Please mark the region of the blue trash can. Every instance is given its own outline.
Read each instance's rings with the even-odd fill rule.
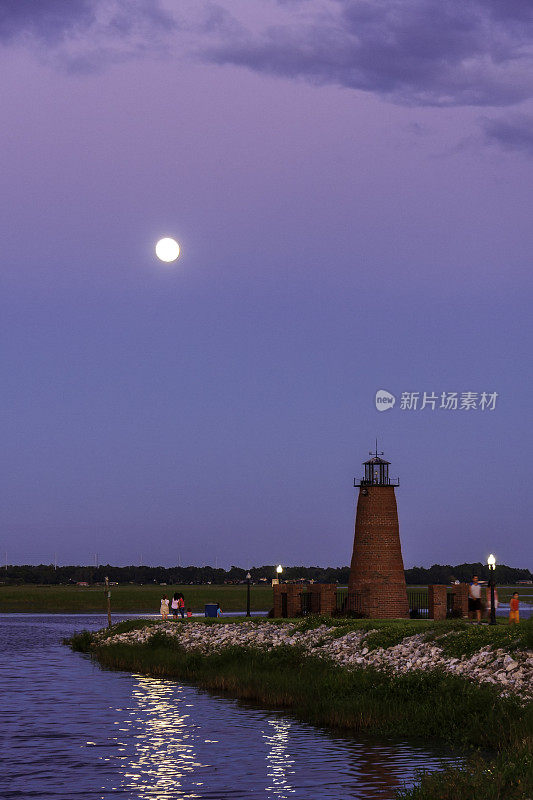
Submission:
[[[205,617],[217,618],[217,604],[205,604]]]

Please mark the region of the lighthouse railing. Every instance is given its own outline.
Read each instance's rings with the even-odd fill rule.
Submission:
[[[383,480],[375,479],[358,478],[354,478],[354,488],[374,486],[388,486],[399,487],[400,483],[398,478],[387,478]]]

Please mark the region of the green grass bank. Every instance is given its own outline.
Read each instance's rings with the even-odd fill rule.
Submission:
[[[158,631],[146,644],[118,643],[104,644],[89,633],[81,633],[68,642],[73,649],[91,654],[104,668],[117,669],[192,682],[201,687],[265,706],[286,709],[299,718],[311,723],[351,732],[363,731],[371,734],[440,740],[462,749],[467,755],[465,765],[422,776],[416,788],[397,796],[408,800],[524,800],[533,797],[533,726],[532,709],[514,697],[502,697],[500,689],[434,670],[394,673],[368,668],[346,669],[326,659],[307,654],[297,647],[284,646],[269,650],[228,646],[219,653],[206,654],[184,649],[175,638]],[[387,622],[338,620],[338,634],[370,624],[375,632],[372,646],[386,647],[422,630],[436,639],[448,631],[456,652],[472,652],[473,647],[485,646],[488,636],[498,648],[509,632],[501,625],[496,629],[480,628],[474,645],[464,623]],[[137,621],[118,625],[109,631],[110,635],[142,628],[146,623]],[[521,647],[528,631],[513,632],[515,644]],[[307,619],[298,623],[302,630],[321,621]],[[186,623],[197,625],[222,623]]]
[[[192,608],[193,612],[203,612],[206,603],[219,602],[223,611],[243,611],[246,607],[246,586],[190,585],[125,585],[111,586],[111,604],[113,612],[124,613],[159,613],[161,597],[165,594],[170,598],[174,592],[182,592],[187,606]],[[105,613],[106,605],[104,587],[100,586],[81,587],[77,586],[54,586],[20,585],[18,586],[0,586],[0,612],[61,613]],[[251,610],[256,611],[268,611],[273,605],[272,587],[254,586],[251,589]]]

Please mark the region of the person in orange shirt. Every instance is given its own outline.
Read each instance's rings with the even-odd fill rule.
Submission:
[[[519,623],[519,597],[518,592],[514,592],[511,598],[510,603],[509,620],[509,624],[514,624]]]

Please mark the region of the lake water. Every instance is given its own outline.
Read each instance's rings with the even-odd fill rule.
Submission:
[[[412,784],[417,769],[433,770],[454,758],[446,749],[372,738],[340,736],[299,722],[282,713],[245,706],[177,682],[102,670],[85,656],[73,653],[59,642],[75,630],[100,628],[106,621],[100,616],[38,615],[0,615],[0,667],[2,763],[0,770],[0,795],[4,800],[28,798],[103,800],[117,796],[130,799],[181,800],[196,798],[203,800],[247,800],[251,798],[307,800],[393,799],[396,787]]]

